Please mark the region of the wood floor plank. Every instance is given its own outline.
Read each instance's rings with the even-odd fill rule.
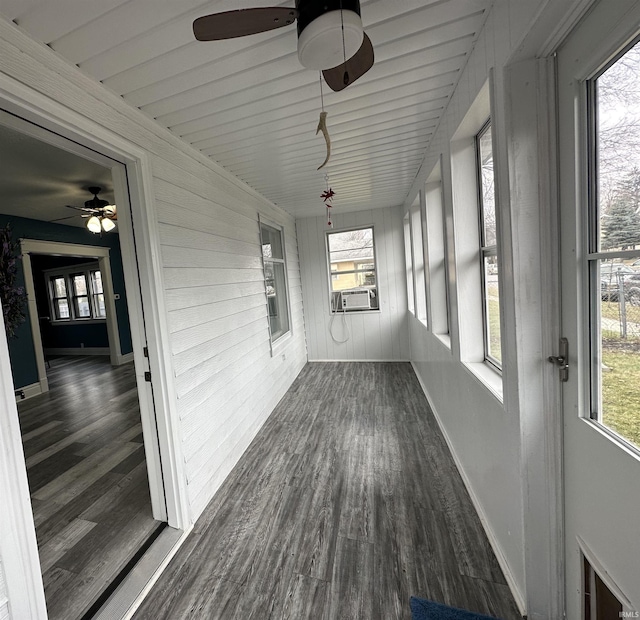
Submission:
[[[340,620],[360,618],[369,618],[373,617],[374,555],[374,547],[372,543],[340,537],[336,549],[336,556],[330,591],[329,618]]]
[[[305,366],[203,514],[192,533],[133,618],[171,620],[194,617],[197,608],[207,620],[287,619],[314,620],[410,620],[409,597],[414,595],[515,620],[517,610],[488,544],[453,460],[409,363],[310,363]]]
[[[53,537],[44,545],[39,548],[39,552],[41,571],[46,572],[87,534],[92,529],[96,526],[96,523],[80,519],[73,519],[64,529]]]
[[[31,495],[37,499],[44,500],[55,498],[58,503],[63,504],[74,498],[127,457],[140,447],[136,444],[122,444],[116,443],[116,445],[107,445],[64,472],[64,473]]]
[[[330,620],[328,615],[329,591],[330,583],[304,575],[294,574],[288,588],[281,616],[282,620],[298,620],[309,617],[315,620]]]
[[[23,439],[48,611],[50,620],[79,620],[160,524],[152,518],[144,452],[140,442],[141,427],[135,375],[132,363],[112,368],[107,358],[56,358],[47,369],[50,391],[18,404]]]

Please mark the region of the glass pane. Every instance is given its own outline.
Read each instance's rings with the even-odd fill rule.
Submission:
[[[75,301],[76,301],[77,315],[82,318],[86,318],[91,316],[89,301],[88,297],[85,296],[81,297],[77,297]]]
[[[93,290],[94,293],[103,293],[103,287],[101,275],[101,271],[93,271],[91,274],[92,278]]]
[[[486,302],[486,328],[487,338],[486,347],[488,356],[499,363],[501,363],[501,343],[500,320],[499,289],[499,284],[497,256],[486,256],[484,260],[484,269]]]
[[[599,421],[632,443],[640,447],[640,272],[636,272],[628,266],[618,261],[597,261],[600,289],[598,308],[600,321],[600,340],[596,354],[596,373],[601,379],[601,402],[596,404]]]
[[[596,81],[597,134],[598,204],[600,250],[623,250],[634,249],[640,246],[640,161],[638,155],[640,151],[640,42],[606,70]]]
[[[54,291],[54,297],[66,297],[66,286],[65,281],[63,277],[57,277],[52,279]]]
[[[275,229],[269,226],[263,224],[261,227],[262,249],[264,259],[265,258],[277,258],[282,259],[284,258],[282,244],[281,231]]]
[[[335,263],[352,262],[357,259],[361,262],[367,261],[374,262],[373,237],[373,229],[369,228],[329,234],[328,239],[331,265]]]
[[[84,274],[76,274],[72,276],[72,281],[73,285],[74,295],[78,296],[79,295],[87,295],[87,283],[86,278]]]
[[[94,296],[95,303],[97,315],[99,317],[106,317],[106,308],[104,299],[104,295],[101,293]]]
[[[289,331],[289,321],[287,307],[285,270],[283,263],[272,263],[270,262],[265,264],[265,272],[267,288],[267,299],[272,342]]]
[[[478,151],[480,171],[483,229],[483,233],[482,246],[487,247],[496,245],[495,191],[494,172],[492,145],[492,133],[490,124],[478,137]]]
[[[65,299],[60,299],[55,302],[56,306],[57,314],[56,318],[61,319],[70,318],[69,307],[68,301]]]

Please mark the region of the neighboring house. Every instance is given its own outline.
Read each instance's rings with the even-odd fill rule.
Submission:
[[[441,426],[515,598],[530,620],[579,619],[585,559],[624,603],[626,611],[640,610],[640,535],[640,458],[636,448],[622,443],[594,418],[598,403],[587,385],[601,376],[601,366],[590,361],[588,343],[600,335],[584,291],[599,252],[585,250],[587,213],[579,211],[590,186],[582,176],[596,167],[584,150],[586,83],[639,36],[640,2],[632,0],[494,1],[483,18],[461,68],[442,78],[456,89],[437,103],[443,117],[422,129],[432,135],[402,203],[344,213],[334,206],[334,230],[374,227],[376,280],[379,310],[344,317],[353,324],[349,346],[338,345],[328,336],[330,277],[351,289],[370,283],[341,273],[366,268],[371,256],[345,256],[328,272],[325,216],[294,217],[145,114],[64,57],[65,47],[55,52],[20,25],[0,17],[0,108],[84,147],[111,168],[115,182],[125,277],[140,294],[130,301],[132,348],[151,377],[142,400],[153,405],[145,422],[154,421],[167,521],[175,530],[187,533],[308,360],[410,360]],[[41,620],[45,610],[6,340],[0,339],[0,481],[0,619]],[[63,18],[55,10],[71,11],[75,3],[51,2],[42,19],[58,28]],[[380,44],[377,71],[400,74],[403,67],[385,68],[385,46]],[[419,109],[424,92],[418,81],[406,105]],[[126,57],[130,41],[124,28],[119,53]],[[559,375],[566,360],[569,380],[561,385]],[[568,355],[560,350],[559,337],[568,337]],[[7,1],[0,14],[21,3]],[[164,36],[161,25],[149,46]],[[427,24],[410,42],[431,31]],[[313,90],[306,104],[318,107]],[[265,234],[274,249],[265,255]],[[481,204],[489,191],[497,198]],[[155,3],[138,3],[153,12]]]

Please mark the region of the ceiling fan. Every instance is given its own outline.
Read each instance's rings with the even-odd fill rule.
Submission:
[[[80,216],[87,219],[86,225],[89,231],[95,233],[99,233],[103,231],[108,232],[114,229],[117,218],[117,207],[105,200],[97,197],[101,191],[101,187],[93,186],[87,188],[93,196],[93,198],[84,202],[84,207],[69,205],[65,205],[68,208],[84,212]],[[60,221],[71,218],[67,217],[52,221]]]
[[[302,65],[311,69],[321,70],[326,82],[333,91],[342,90],[357,80],[374,65],[374,53],[371,41],[363,31],[359,0],[295,0],[295,8],[273,7],[241,9],[211,14],[196,19],[193,24],[194,37],[200,41],[211,41],[240,37],[267,31],[290,25],[297,21],[298,39],[298,56]]]

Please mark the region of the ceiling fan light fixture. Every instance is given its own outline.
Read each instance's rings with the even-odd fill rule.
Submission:
[[[94,215],[89,218],[86,223],[87,229],[92,233],[96,234],[101,232],[101,223],[99,218]]]
[[[345,58],[350,59],[359,49],[362,44],[364,35],[361,17],[356,12],[349,10],[334,10],[323,14],[313,20],[299,33],[298,42],[298,56],[301,64],[308,69],[323,70],[333,68],[343,63]],[[344,25],[344,50],[343,47],[343,23]]]
[[[103,229],[105,232],[109,232],[113,230],[116,226],[114,222],[110,219],[104,216],[101,220],[101,224]]]

